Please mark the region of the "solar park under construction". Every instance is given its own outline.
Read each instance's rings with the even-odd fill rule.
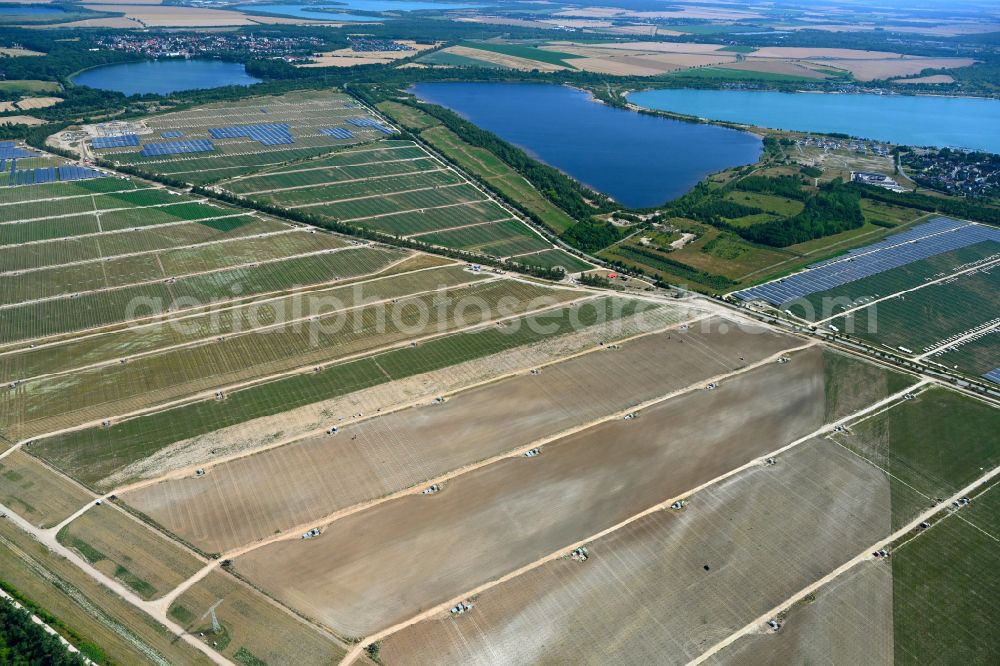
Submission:
[[[575,273],[590,267],[427,146],[344,94],[328,92],[257,98],[88,127],[84,156],[102,160],[89,179],[0,186],[0,538],[4,580],[33,597],[45,594],[53,613],[110,636],[102,646],[116,662],[251,664],[606,663],[626,659],[634,663],[732,663],[821,660],[832,651],[851,663],[888,663],[920,642],[950,650],[960,624],[988,637],[987,620],[960,612],[975,570],[996,566],[996,548],[986,548],[1000,448],[980,435],[1000,428],[999,411],[967,392],[792,327],[771,326],[717,299],[649,291],[612,291],[534,277],[437,253],[445,248],[529,265],[535,255]],[[989,286],[993,239],[978,226],[942,220],[816,268],[851,266],[850,284],[911,271],[911,294],[952,284],[940,271]],[[927,563],[945,557],[957,581],[929,607],[919,590]],[[13,160],[47,160],[46,169],[90,169],[23,146],[0,146]],[[944,252],[899,259],[935,235],[957,240]],[[323,220],[382,232],[376,239],[329,232]],[[174,142],[212,142],[200,153],[149,147]],[[59,572],[39,584],[21,570]],[[963,640],[974,651],[989,650],[988,640]],[[279,212],[309,212],[316,226]]]

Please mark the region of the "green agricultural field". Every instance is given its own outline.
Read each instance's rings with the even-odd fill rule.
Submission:
[[[948,368],[957,370],[971,376],[979,376],[996,369],[1000,368],[1000,329],[996,329],[964,342],[939,355],[937,354],[928,357],[929,361],[942,364]]]
[[[988,434],[1000,431],[1000,411],[989,405],[943,388],[935,387],[920,391],[914,400],[904,400],[887,410],[850,426],[852,431],[851,435],[836,435],[835,440],[887,471],[891,478],[893,526],[895,530],[910,521],[938,498],[950,497],[990,469],[1000,464],[1000,441]]]
[[[419,237],[422,241],[433,244],[502,257],[550,248],[551,244],[516,220],[508,220],[500,222],[429,234]]]
[[[525,265],[549,268],[562,267],[568,274],[592,269],[592,265],[563,250],[551,249],[533,253],[516,256],[512,260]]]
[[[80,370],[69,374],[20,382],[16,390],[0,394],[0,429],[26,436],[57,430],[65,423],[78,423],[99,419],[102,415],[127,413],[225,386],[252,381],[302,368],[320,365],[405,342],[418,330],[424,335],[451,331],[500,316],[500,303],[505,304],[508,316],[580,297],[578,292],[552,290],[521,282],[502,280],[459,285],[450,290],[400,298],[387,315],[385,306],[379,305],[358,308],[307,321],[209,340],[205,343],[132,359],[122,364]]]
[[[69,182],[56,182],[37,185],[6,188],[0,189],[0,205],[5,204],[54,198],[75,197],[86,197],[93,194],[113,192],[121,192],[136,189],[136,182],[129,179],[115,178],[96,178],[98,179]]]
[[[895,549],[892,556],[894,657],[897,665],[926,664],[930,655],[939,657],[939,663],[982,664],[994,662],[1000,634],[1000,577],[994,575],[1000,565],[1000,491],[993,487],[973,498],[972,504],[953,515],[938,519],[930,529]]]
[[[255,330],[324,315],[372,302],[399,298],[440,288],[452,287],[482,278],[460,266],[438,264],[436,269],[418,261],[428,254],[402,263],[398,272],[388,271],[373,277],[364,277],[343,286],[318,287],[275,298],[253,300],[248,303],[215,308],[200,314],[184,316],[181,326],[171,319],[124,326],[101,335],[70,338],[44,348],[25,348],[0,356],[0,379],[7,382],[31,378],[119,360],[124,349],[132,356],[157,352],[172,347],[216,340],[218,336],[247,333]]]
[[[487,328],[477,332],[446,335],[428,342],[325,368],[322,372],[297,375],[232,393],[223,401],[208,400],[115,424],[110,428],[91,428],[41,440],[30,445],[29,450],[88,485],[97,484],[101,479],[178,441],[264,416],[268,416],[384,383],[535,343],[619,317],[627,317],[651,305],[636,301],[603,298],[573,309],[563,308],[545,316],[546,329],[513,324],[505,328]]]
[[[244,298],[256,294],[285,291],[306,285],[330,282],[376,272],[404,256],[401,252],[364,248],[357,248],[335,253],[294,258],[252,267],[237,268],[178,280],[171,284],[160,282],[84,294],[75,298],[62,298],[12,307],[6,310],[7,321],[0,344],[105,326],[143,317],[161,314],[177,303],[197,303],[208,305],[221,299]]]
[[[417,193],[421,190],[429,190],[451,185],[461,184],[465,181],[452,170],[438,169],[395,175],[390,178],[382,178],[314,186],[275,191],[270,193],[252,195],[255,200],[274,205],[290,208],[296,208],[328,202],[338,202],[351,199],[360,200],[366,197],[380,197],[409,192]]]
[[[359,221],[359,226],[375,229],[389,234],[406,236],[488,222],[510,219],[511,213],[492,201],[482,200],[465,204],[451,206],[430,211],[412,211],[386,215],[368,220]],[[424,236],[418,236],[420,240]]]
[[[734,191],[727,193],[725,199],[747,206],[759,208],[766,212],[785,217],[791,217],[801,212],[805,205],[800,201],[779,196],[762,193],[752,192]]]
[[[462,42],[461,46],[474,49],[498,53],[540,62],[572,68],[572,64],[565,61],[582,57],[577,55],[551,50],[541,49],[536,46],[519,44],[474,42]]]
[[[479,67],[491,69],[509,69],[499,64],[466,56],[439,50],[420,57],[418,61],[422,63],[454,67]]]

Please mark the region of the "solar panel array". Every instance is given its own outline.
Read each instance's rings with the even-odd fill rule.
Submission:
[[[985,241],[1000,242],[1000,229],[942,218],[935,219],[874,244],[853,250],[846,255],[815,264],[806,271],[778,280],[737,292],[736,296],[744,301],[763,300],[774,305],[781,305],[806,296],[838,287],[873,275],[950,251]]]
[[[352,118],[347,120],[348,123],[357,127],[375,127],[380,125],[376,119],[368,117],[359,117],[357,118]]]
[[[102,177],[102,173],[92,168],[73,165],[63,165],[58,168],[60,181],[69,181],[82,180]]]
[[[339,139],[349,139],[354,137],[353,133],[350,129],[344,128],[326,128],[320,130],[321,133],[328,136]]]
[[[20,148],[12,141],[0,141],[0,158],[7,159],[15,159],[21,157],[32,157],[36,155],[33,152]]]
[[[7,186],[26,185],[35,185],[53,182],[79,180],[101,177],[101,173],[93,169],[74,165],[64,165],[57,167],[43,167],[31,169],[16,169],[16,162],[12,160],[12,165],[8,175]],[[0,159],[0,170],[4,165],[5,161]]]
[[[96,137],[92,139],[92,146],[96,149],[102,149],[137,146],[140,144],[139,137],[135,134],[122,134],[124,135],[105,137]]]
[[[1000,384],[1000,367],[993,370],[983,374],[982,377],[996,384]]]
[[[293,144],[294,140],[289,130],[290,126],[285,123],[270,123],[268,124],[259,124],[232,126],[220,128],[210,128],[209,133],[214,139],[235,138],[249,138],[257,141],[263,145],[274,145]]]
[[[213,142],[205,139],[196,139],[192,140],[187,140],[149,143],[145,144],[141,152],[142,156],[157,156],[205,152],[209,152],[215,149]]]
[[[161,138],[179,138],[184,136],[184,132],[177,130],[170,130],[161,132]]]

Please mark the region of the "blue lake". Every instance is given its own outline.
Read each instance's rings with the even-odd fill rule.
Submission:
[[[117,91],[126,95],[156,93],[161,94],[197,89],[207,89],[230,85],[251,85],[261,81],[245,72],[244,64],[202,59],[169,59],[103,66],[85,71],[72,78],[73,83],[98,89]]]
[[[67,12],[60,7],[55,7],[28,5],[20,6],[0,6],[0,15],[9,16],[39,16],[67,14]]]
[[[761,141],[753,134],[707,125],[701,125],[644,115],[596,103],[587,92],[557,85],[514,83],[449,83],[419,83],[410,89],[418,98],[447,107],[479,126],[524,149],[538,159],[559,169],[594,189],[609,195],[628,207],[653,207],[684,194],[710,173],[756,161],[762,149]]]
[[[863,94],[788,93],[763,91],[699,90],[652,90],[629,94],[629,100],[640,106],[718,120],[744,123],[769,128],[817,132],[836,132],[858,137],[916,146],[958,147],[1000,153],[1000,100],[927,96],[890,96]]]
[[[342,13],[337,13],[331,10],[349,10],[373,12],[388,12],[430,10],[446,10],[470,8],[477,5],[472,4],[445,2],[431,2],[423,0],[344,0],[331,5],[316,4],[306,5],[294,3],[280,4],[249,4],[236,7],[245,12],[252,13],[256,11],[285,16],[300,18],[321,19],[337,21],[360,21],[373,20],[369,17]],[[332,11],[315,11],[319,8]]]

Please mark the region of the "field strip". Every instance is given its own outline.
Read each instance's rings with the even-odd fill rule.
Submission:
[[[878,303],[896,298],[902,295],[920,290],[930,286],[956,278],[968,273],[982,270],[986,270],[1000,265],[1000,257],[988,259],[983,263],[968,267],[957,272],[949,274],[943,277],[927,281],[917,286],[893,293],[889,295],[878,298],[821,320],[814,322],[813,325],[820,325],[835,319],[847,316],[856,311],[865,309]]]
[[[887,547],[942,511],[947,509],[960,498],[972,494],[975,489],[987,483],[1000,473],[1000,465],[987,472],[953,495],[937,505],[926,510],[909,523],[890,535],[871,545],[858,555],[825,576],[797,592],[797,593],[721,641],[715,644],[692,661],[688,662],[688,666],[697,666],[744,636],[760,631],[767,621],[782,612],[787,610],[798,600],[817,591],[822,587],[862,562],[872,559],[871,552]]]
[[[403,163],[427,160],[436,161],[432,156],[425,154],[417,157],[401,158],[386,160],[356,162],[341,164],[329,164],[277,171],[268,171],[246,175],[229,179],[220,184],[221,186],[238,181],[275,176],[352,167]],[[386,147],[364,151],[353,151],[357,153],[390,150],[396,150],[404,148],[412,148],[417,146],[401,146],[397,147]],[[314,158],[310,161],[328,160],[332,157],[351,153],[335,153]]]
[[[235,558],[276,542],[298,538],[303,531],[316,526],[326,527],[336,521],[392,500],[419,493],[430,484],[442,484],[452,479],[509,458],[518,458],[531,449],[543,446],[547,443],[564,438],[607,422],[618,420],[630,413],[639,411],[702,388],[708,383],[717,382],[734,377],[775,361],[783,355],[812,347],[819,343],[811,342],[799,347],[789,348],[735,371],[714,376],[677,390],[631,406],[533,441],[497,455],[456,468],[444,474],[384,496],[343,508],[332,513],[289,528],[262,540],[233,549],[222,554],[221,559]]]
[[[65,581],[6,538],[0,536],[0,544],[16,555],[29,569],[43,580],[61,588],[64,593],[77,605],[83,610],[120,637],[133,648],[148,658],[151,663],[161,666],[171,666],[159,652],[130,631],[124,624],[118,622],[116,618],[104,612],[100,607],[96,606],[73,585]]]
[[[317,321],[356,310],[392,303],[397,301],[401,302],[429,294],[440,293],[493,283],[501,280],[500,275],[489,278],[451,286],[444,288],[433,288],[410,293],[400,297],[389,297],[370,301],[329,311],[321,315],[307,315],[283,321],[224,334],[225,339],[236,338],[250,334],[255,334],[313,320]],[[214,334],[202,338],[160,348],[76,367],[17,380],[18,385],[36,380],[71,374],[89,369],[107,366],[114,366],[124,362],[199,345],[218,339],[220,335]]]
[[[207,469],[274,449],[325,433],[326,429],[318,429],[271,442],[266,445],[216,458],[209,463],[201,463],[184,468],[175,469],[158,477],[145,479],[123,486],[117,487],[105,493],[103,497],[135,491],[164,481],[188,476],[200,468]],[[380,416],[388,415],[425,404],[431,394],[422,394],[416,398],[384,408],[376,414],[365,417],[349,416],[338,422],[345,426],[364,422]],[[452,390],[440,394],[445,397],[452,396],[513,377],[524,374],[525,369],[518,369],[467,384]],[[622,344],[630,341],[680,328],[681,326],[693,324],[716,315],[712,313],[705,313],[700,316],[657,329],[616,340],[615,344]],[[604,351],[604,347],[596,346],[553,359],[535,367],[542,369],[593,353]]]
[[[345,179],[329,181],[324,181],[323,183],[291,186],[264,190],[259,190],[241,193],[242,196],[249,196],[277,192],[281,192],[338,185],[348,183],[375,181],[407,175],[414,175],[453,170],[446,167],[439,167],[415,172],[404,172],[390,173],[358,178]]]
[[[232,298],[226,301],[224,307],[218,308],[223,303],[213,303],[178,309],[168,313],[160,313],[77,331],[73,333],[60,333],[17,341],[0,347],[8,347],[0,352],[0,356],[23,351],[28,348],[34,349],[74,342],[87,337],[94,337],[128,328],[138,328],[246,306],[250,304],[262,303],[298,294],[303,294],[385,278],[393,276],[371,277],[385,272],[415,256],[411,253],[381,268],[377,272],[350,278],[341,278],[295,288],[284,289]],[[371,247],[371,244],[341,248],[345,249]],[[441,267],[441,265],[418,270],[428,270]],[[51,342],[36,342],[54,338]]]
[[[377,198],[387,198],[393,196],[404,194],[453,188],[469,184],[468,182],[464,181],[459,183],[436,185],[400,191],[389,192],[346,198],[337,199],[312,203],[300,204],[289,206],[284,206],[285,208],[296,209],[321,206],[340,203],[356,201]]]
[[[901,397],[904,392],[899,392],[847,416],[822,426],[815,431],[705,482],[698,486],[665,500],[606,529],[563,547],[540,559],[523,566],[498,578],[466,591],[462,594],[426,610],[404,621],[369,636],[360,641],[342,661],[340,666],[346,666],[354,662],[367,646],[403,629],[447,610],[456,604],[561,557],[572,550],[604,537],[645,517],[668,507],[675,502],[693,495],[750,468],[760,465],[763,459],[776,456],[813,439],[831,432],[835,427],[849,420]],[[784,354],[808,348],[820,343],[815,342],[780,352],[749,367],[755,367],[774,361]]]
[[[912,357],[916,360],[921,361],[930,355],[945,351],[952,347],[960,345],[971,338],[975,338],[982,335],[987,334],[1000,328],[1000,318],[984,325],[973,328],[956,338],[932,348],[928,351],[919,355]]]
[[[0,310],[10,309],[32,304],[57,300],[66,300],[80,295],[111,292],[137,286],[161,283],[167,280],[177,280],[261,265],[266,265],[301,258],[337,253],[357,248],[357,246],[349,246],[327,249],[277,258],[232,265],[218,268],[155,279],[78,292],[73,292],[12,303],[0,304]]]
[[[227,393],[289,377],[314,372],[315,363],[225,386],[217,386],[212,389],[156,405],[126,413],[89,421],[55,431],[35,435],[19,443],[50,437],[101,425],[106,419],[114,422],[162,411],[178,406],[201,401],[214,400],[217,391]],[[590,292],[586,292],[586,296],[573,300],[527,312],[523,312],[481,322],[442,333],[434,333],[421,337],[408,339],[380,348],[350,355],[337,360],[335,364],[340,364],[392,350],[407,347],[414,343],[422,342],[440,337],[453,335],[481,328],[489,327],[509,320],[533,316],[549,310],[565,308],[595,298]],[[12,448],[0,454],[0,459],[9,454]]]
[[[41,203],[55,201],[60,201],[88,197],[92,197],[96,195],[111,195],[153,190],[166,189],[162,187],[151,187],[145,187],[119,190],[115,190],[104,192],[94,192],[54,197],[8,202],[0,202],[0,207],[22,204],[33,203]],[[56,181],[48,184],[66,184],[66,181]],[[112,178],[115,176],[107,176]],[[44,184],[39,185],[44,187]]]
[[[458,230],[500,223],[510,221],[514,221],[521,222],[518,218],[511,217],[498,220],[491,220],[466,224],[453,227],[444,228],[414,233],[402,237],[407,239],[416,238],[421,236]],[[539,251],[546,251],[551,248],[548,249]]]
[[[317,170],[328,169],[340,166],[360,166],[370,164],[377,164],[386,162],[366,162],[357,164],[343,165],[331,165],[319,166],[297,169],[256,172],[242,175],[221,181],[218,186],[224,186],[229,183],[238,181],[267,176]],[[322,160],[337,156],[389,150],[395,150],[414,147],[413,145],[395,145],[391,146],[374,147],[357,150],[338,151],[334,150],[324,155],[308,158],[302,162]],[[430,156],[392,160],[393,162],[426,159]],[[286,164],[284,161],[269,166]]]
[[[204,198],[188,199],[144,206],[131,206],[119,208],[114,208],[102,209],[91,211],[84,211],[11,221],[4,222],[0,222],[0,226],[24,224],[41,221],[71,217],[76,217],[89,214],[104,214],[116,212],[138,210],[154,208],[162,208],[184,204],[201,203],[213,203]]]
[[[474,199],[472,200],[464,201],[437,206],[409,209],[396,211],[341,220],[346,223],[380,218],[417,212],[424,212],[460,206],[483,203],[483,199]]]
[[[158,230],[179,225],[191,224],[234,217],[234,215],[226,215],[192,220],[179,220],[153,225],[95,232],[64,237],[35,240],[1,246],[1,249],[22,247],[50,243],[73,241],[80,239],[144,231]],[[235,217],[244,216],[257,216],[259,211],[249,209],[244,213],[236,214]],[[289,221],[281,220],[285,224],[294,224]]]
[[[216,239],[198,243],[104,256],[81,260],[72,261],[64,263],[23,269],[14,271],[0,272],[0,277],[8,275],[15,276],[29,273],[60,269],[64,268],[89,264],[104,263],[110,260],[148,255],[152,255],[179,250],[186,250],[224,244],[252,239],[256,239],[295,233],[303,233],[308,231],[308,227],[293,227],[247,236],[240,236],[229,238]]]
[[[871,412],[856,420],[851,422],[852,427],[857,425],[891,410],[901,404],[900,402],[894,402],[877,411]],[[914,385],[908,393],[914,396],[918,396],[930,388],[933,384],[929,383],[924,385]]]
[[[15,512],[0,504],[0,508],[6,513],[7,519],[13,522],[18,528],[27,533],[51,551],[70,561],[85,574],[136,607],[148,613],[175,635],[203,653],[216,664],[231,666],[232,663],[174,623],[166,614],[155,614],[149,610],[149,604],[142,599],[127,586],[91,567],[82,556],[58,542],[54,535],[45,530],[37,529]]]

